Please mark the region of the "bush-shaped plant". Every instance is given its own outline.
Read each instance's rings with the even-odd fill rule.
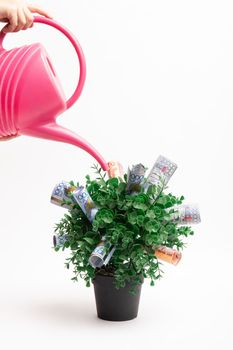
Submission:
[[[64,205],[71,206],[69,211],[55,227],[56,234],[63,243],[55,247],[55,251],[69,249],[71,253],[65,264],[68,269],[72,266],[74,274],[72,279],[77,282],[79,278],[84,279],[87,287],[96,274],[113,275],[116,288],[124,287],[127,281],[133,282],[133,287],[141,283],[142,276],[150,279],[151,286],[162,276],[161,263],[155,255],[156,247],[163,246],[182,250],[184,246],[183,238],[193,234],[191,227],[187,226],[181,226],[174,220],[175,206],[182,204],[184,196],[178,197],[166,192],[166,188],[163,184],[159,185],[150,185],[146,191],[142,187],[138,193],[131,194],[127,193],[127,173],[121,178],[107,178],[106,173],[96,166],[93,166],[97,175],[95,179],[91,179],[89,175],[86,176],[86,189],[93,200],[98,210],[92,222],[89,221],[78,204],[72,198],[72,191],[69,195],[70,200],[64,200]],[[90,255],[104,236],[107,249],[115,245],[115,251],[107,265],[94,269],[89,262]],[[71,181],[70,186],[80,186]]]

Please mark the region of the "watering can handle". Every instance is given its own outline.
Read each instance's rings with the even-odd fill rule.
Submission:
[[[79,60],[80,69],[79,78],[78,84],[72,96],[68,99],[66,103],[67,109],[69,108],[76,102],[80,95],[82,91],[85,80],[86,74],[86,67],[85,58],[82,50],[80,45],[74,35],[66,28],[57,22],[51,19],[46,18],[41,16],[35,16],[34,18],[34,22],[47,24],[55,28],[61,32],[68,38],[75,50],[78,56]],[[2,45],[4,38],[6,34],[2,32],[0,32],[0,52],[2,48],[3,49]]]

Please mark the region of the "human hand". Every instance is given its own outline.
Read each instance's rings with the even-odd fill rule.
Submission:
[[[25,30],[33,26],[33,13],[37,13],[48,18],[52,18],[50,14],[47,11],[36,5],[28,5],[22,0],[0,0],[0,21],[9,23],[1,30],[5,33],[12,32],[17,32],[20,30]]]

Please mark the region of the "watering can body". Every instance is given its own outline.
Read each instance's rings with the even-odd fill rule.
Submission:
[[[4,140],[21,135],[25,135],[54,140],[69,143],[77,146],[83,149],[92,155],[100,164],[104,170],[107,170],[107,164],[101,155],[85,140],[73,132],[56,123],[56,118],[75,103],[81,94],[85,80],[86,70],[85,59],[81,48],[77,40],[70,31],[53,20],[42,17],[35,17],[33,22],[38,22],[50,25],[54,27],[64,34],[70,41],[74,48],[79,58],[79,80],[76,88],[70,99],[66,101],[65,95],[57,74],[45,49],[42,44],[38,43],[17,48],[7,51],[1,46],[6,34],[0,33],[0,140]]]

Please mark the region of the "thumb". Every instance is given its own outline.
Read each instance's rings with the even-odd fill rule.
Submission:
[[[41,15],[49,18],[53,18],[51,14],[50,15],[49,11],[47,11],[40,7],[36,5],[27,5],[27,8],[33,13],[37,13]]]

